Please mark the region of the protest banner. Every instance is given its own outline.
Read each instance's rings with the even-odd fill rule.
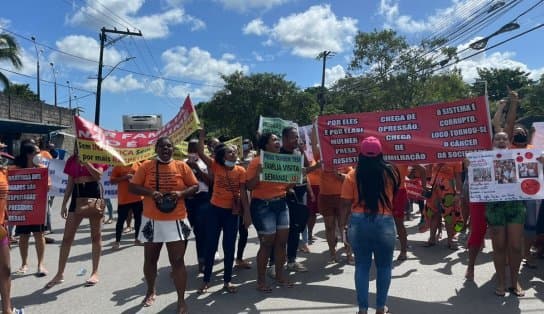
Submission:
[[[83,161],[113,165],[126,165],[151,158],[155,155],[154,148],[155,140],[161,137],[166,136],[170,137],[174,145],[182,142],[191,134],[200,128],[200,123],[194,107],[188,95],[183,105],[177,115],[158,131],[154,132],[125,132],[106,130],[78,116],[74,117],[77,141],[77,147],[79,151],[79,158]]]
[[[475,202],[507,201],[518,200],[544,199],[544,183],[542,171],[542,163],[536,159],[541,156],[541,149],[514,149],[512,150],[498,150],[468,153],[467,156],[470,162],[468,170],[470,201]]]
[[[269,132],[274,134],[281,138],[282,131],[285,127],[292,126],[296,127],[298,130],[298,126],[294,121],[284,120],[280,118],[275,118],[259,116],[259,120],[258,133],[263,134]]]
[[[532,126],[534,130],[534,132],[532,136],[531,143],[534,147],[544,147],[544,122],[534,122]]]
[[[64,172],[64,168],[67,161],[54,159],[50,160],[48,169],[49,177],[51,182],[51,186],[48,192],[48,196],[60,197],[64,196],[64,194],[68,180],[68,176]],[[112,184],[110,181],[111,173],[114,167],[108,167],[108,169],[103,173],[102,177],[101,182],[104,188],[104,198],[108,199],[112,199],[117,198],[117,184]]]
[[[303,156],[298,154],[278,154],[267,152],[261,149],[260,161],[261,159],[262,170],[260,176],[260,180],[264,182],[294,183],[302,184]]]
[[[299,130],[299,140],[305,143],[306,145],[304,153],[305,154],[308,161],[313,162],[315,158],[314,157],[312,146],[311,137],[313,126],[314,125],[307,125],[305,126],[300,126],[298,130]]]
[[[13,225],[41,225],[45,224],[46,218],[46,212],[48,181],[48,170],[45,168],[26,168],[22,169],[9,169],[8,174],[8,224]]]
[[[175,145],[174,149],[173,158],[177,160],[185,160],[183,159],[187,158],[188,152],[188,142],[186,141],[182,141],[182,142],[176,145]]]
[[[349,165],[354,166],[358,159],[358,149],[362,140],[369,136],[377,137],[381,141],[385,160],[400,164],[448,162],[462,160],[467,152],[491,149],[491,130],[487,102],[485,96],[446,103],[440,103],[408,109],[389,111],[320,116],[318,120],[318,136],[322,158],[325,168],[337,168]]]

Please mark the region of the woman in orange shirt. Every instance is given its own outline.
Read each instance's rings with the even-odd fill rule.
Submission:
[[[156,160],[148,160],[139,167],[129,184],[129,192],[144,196],[143,203],[142,226],[140,231],[139,240],[144,242],[144,275],[147,285],[147,291],[142,305],[148,307],[154,303],[156,296],[156,290],[157,264],[163,244],[166,243],[169,258],[172,269],[172,277],[177,291],[178,301],[177,305],[178,313],[188,313],[184,297],[186,285],[186,273],[184,257],[190,231],[184,199],[194,194],[198,188],[198,182],[190,167],[183,161],[172,160],[174,148],[171,140],[167,137],[161,137],[155,143]]]
[[[17,226],[14,233],[19,236],[19,248],[22,262],[21,266],[17,272],[19,274],[25,274],[28,270],[28,265],[27,261],[28,255],[28,249],[30,234],[32,233],[34,237],[38,260],[36,277],[44,277],[49,273],[43,265],[45,248],[45,241],[44,232],[47,227],[43,224],[39,225],[35,225]],[[30,143],[26,143],[20,147],[20,154],[16,157],[15,162],[16,168],[28,168],[43,167],[41,164],[40,151],[37,145]]]
[[[272,291],[266,283],[265,273],[271,250],[274,249],[275,257],[275,278],[278,284],[290,287],[291,285],[286,278],[283,270],[286,259],[286,247],[289,231],[289,213],[285,198],[288,185],[283,183],[260,182],[260,173],[262,169],[260,157],[255,157],[250,163],[247,170],[247,181],[246,186],[251,192],[251,219],[257,231],[260,241],[260,245],[257,257],[257,270],[258,274],[257,283],[257,289],[262,292],[268,293]],[[258,144],[259,149],[274,153],[279,153],[281,145],[277,136],[271,133],[264,133],[259,137]]]
[[[198,153],[200,158],[207,164],[210,173],[213,178],[213,188],[212,197],[210,201],[211,207],[206,217],[205,256],[205,262],[203,282],[198,291],[199,294],[206,293],[210,286],[215,254],[218,248],[218,242],[222,231],[223,235],[224,271],[223,279],[224,283],[223,290],[229,293],[237,293],[237,287],[231,284],[232,272],[234,261],[236,238],[238,230],[239,215],[248,212],[248,200],[245,186],[246,176],[246,169],[236,164],[237,154],[234,147],[222,143],[215,146],[214,156],[213,160],[204,153],[204,146],[205,132],[201,129]],[[235,199],[240,200],[242,208],[235,208]],[[244,222],[248,227],[250,222],[246,213]]]
[[[377,284],[376,306],[378,314],[389,313],[386,304],[387,296],[390,284],[396,233],[393,215],[394,203],[394,196],[398,190],[400,181],[398,173],[393,165],[383,160],[381,143],[377,138],[370,136],[362,141],[359,151],[359,159],[357,167],[348,174],[342,186],[342,207],[346,210],[351,210],[348,232],[348,240],[355,254],[355,281],[359,310],[358,314],[367,314],[368,307],[369,273],[373,255],[377,271],[376,286]]]

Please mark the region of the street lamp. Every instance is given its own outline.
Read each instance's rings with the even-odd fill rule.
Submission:
[[[56,108],[57,106],[57,80],[55,67],[53,62],[50,62],[50,64],[52,71],[54,79],[54,104]]]
[[[71,104],[72,96],[71,91],[72,93],[72,89],[71,84],[69,80],[66,81],[66,82],[68,86],[69,98],[69,109],[72,109]]]
[[[485,48],[487,46],[488,40],[495,36],[500,34],[518,29],[520,26],[517,22],[513,21],[508,23],[503,26],[498,30],[490,35],[481,39],[470,44],[469,47],[475,50],[481,50]]]
[[[321,52],[316,58],[317,59],[323,59],[322,72],[322,76],[321,87],[317,97],[320,107],[320,116],[323,112],[323,111],[325,103],[325,81],[326,63],[327,57],[331,57],[335,55],[335,53],[334,52],[325,50],[325,51]]]
[[[95,116],[95,124],[99,126],[100,114],[101,93],[101,89],[102,81],[105,79],[122,63],[126,62],[135,58],[136,57],[128,57],[120,61],[114,66],[112,68],[103,78],[102,75],[102,67],[100,63],[99,68],[99,69],[97,77],[97,91],[96,95]],[[101,52],[100,61],[102,58],[102,49]]]
[[[36,43],[36,38],[33,36],[31,36],[31,40],[33,41],[35,49],[37,60],[37,100],[40,101],[40,73],[39,52]]]

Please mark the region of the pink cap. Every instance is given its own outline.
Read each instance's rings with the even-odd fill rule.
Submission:
[[[363,156],[370,157],[375,157],[382,153],[382,147],[381,143],[376,137],[370,136],[366,138],[361,142],[360,151],[360,152]]]

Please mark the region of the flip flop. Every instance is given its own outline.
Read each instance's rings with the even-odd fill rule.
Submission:
[[[49,289],[55,286],[56,285],[60,284],[64,282],[64,279],[60,279],[62,280],[53,280],[46,284],[44,288],[47,289]]]
[[[35,273],[35,277],[41,278],[47,276],[48,274],[48,272],[46,271],[37,271],[39,272]]]
[[[514,287],[510,287],[509,286],[508,291],[518,297],[524,297],[525,295],[525,291],[521,289],[517,289]]]
[[[208,292],[209,286],[207,285],[205,285],[201,287],[197,290],[197,294],[202,295],[200,294],[204,294]]]
[[[496,288],[494,292],[496,296],[503,297],[505,296],[505,292],[504,289]]]
[[[292,288],[294,287],[294,283],[289,281],[277,280],[276,279],[276,284],[279,286],[288,288]]]
[[[422,246],[425,247],[432,247],[436,245],[436,242],[432,242],[428,241]]]
[[[224,291],[231,294],[237,293],[238,291],[237,287],[233,285],[224,285],[222,289]]]
[[[28,269],[27,267],[22,267],[18,269],[15,273],[18,275],[23,275],[27,273]]]
[[[92,280],[88,279],[90,280],[86,280],[84,286],[87,287],[92,287],[98,284],[99,280]]]
[[[152,294],[154,295],[146,296],[142,302],[143,307],[149,307],[153,305],[155,301],[156,297],[156,295]]]

